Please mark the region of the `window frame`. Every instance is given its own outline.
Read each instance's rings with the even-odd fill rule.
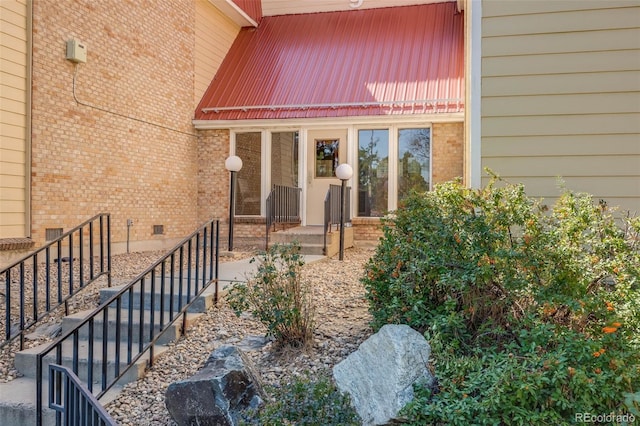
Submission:
[[[426,123],[405,123],[393,124],[385,126],[371,126],[363,125],[354,127],[354,139],[352,152],[354,152],[353,158],[355,163],[353,184],[354,188],[353,193],[358,195],[359,187],[358,178],[360,165],[358,160],[359,136],[359,131],[374,130],[388,130],[389,138],[388,181],[387,190],[388,212],[396,211],[398,207],[398,184],[399,134],[400,130],[411,129],[428,129],[430,138],[429,149],[429,191],[433,190],[433,127],[431,122]],[[371,218],[376,218],[379,216],[356,216],[354,217]],[[354,212],[357,214],[357,207]]]
[[[251,133],[260,133],[261,148],[261,162],[260,209],[260,215],[236,215],[239,217],[245,217],[249,218],[264,217],[266,214],[266,198],[271,190],[271,179],[272,133],[297,132],[299,140],[303,129],[295,127],[279,127],[259,128],[247,127],[230,130],[229,141],[229,155],[236,155],[236,140],[238,134]],[[301,161],[298,161],[298,177],[300,185],[301,168]],[[301,158],[300,143],[299,141],[298,150],[298,158]]]

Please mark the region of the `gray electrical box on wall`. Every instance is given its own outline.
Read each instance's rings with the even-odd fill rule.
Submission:
[[[82,43],[76,40],[68,40],[66,43],[66,59],[71,61],[75,63],[86,63],[87,57],[87,50],[86,46]]]

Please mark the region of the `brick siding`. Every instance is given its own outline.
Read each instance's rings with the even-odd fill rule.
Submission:
[[[433,143],[432,148],[432,178],[434,184],[442,183],[460,177],[464,177],[464,130],[463,123],[435,123],[432,127],[432,139]]]
[[[195,7],[192,0],[117,2],[85,0],[33,1],[33,117],[32,162],[32,238],[40,245],[44,242],[45,228],[70,228],[99,212],[111,212],[114,247],[126,239],[126,220],[132,218],[131,239],[141,243],[183,237],[198,225],[197,198],[198,158],[197,139],[192,125],[194,72],[193,59]],[[76,38],[87,46],[87,63],[76,65],[65,59],[65,40]],[[164,225],[164,235],[153,236],[153,225]],[[91,107],[74,102],[74,71],[76,97]]]

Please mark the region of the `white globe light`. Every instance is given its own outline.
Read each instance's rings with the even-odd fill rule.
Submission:
[[[230,171],[232,172],[236,172],[240,171],[243,165],[242,161],[239,156],[232,155],[234,156],[229,156],[225,161],[225,168]]]
[[[348,164],[344,163],[339,165],[336,169],[335,173],[337,178],[341,180],[346,180],[350,179],[353,175],[353,171],[352,167]]]

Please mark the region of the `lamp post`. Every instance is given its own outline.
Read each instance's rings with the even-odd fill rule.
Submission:
[[[242,166],[242,160],[237,156],[233,155],[228,157],[225,161],[225,168],[229,171],[231,175],[230,186],[230,194],[229,217],[229,226],[228,249],[230,252],[233,251],[233,227],[234,223],[235,201],[235,196],[236,176],[237,172],[241,170]]]
[[[341,194],[340,217],[340,221],[339,260],[342,261],[344,256],[344,218],[345,214],[346,192],[346,181],[350,179],[353,174],[353,170],[351,166],[345,163],[343,163],[337,167],[335,173],[337,178],[341,180]]]

